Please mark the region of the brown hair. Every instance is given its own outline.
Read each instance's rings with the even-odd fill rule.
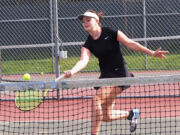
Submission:
[[[99,18],[99,20],[103,19],[103,17],[104,13],[101,11],[97,12],[91,9],[90,9],[88,10],[87,11],[87,12],[91,12],[96,14]],[[101,25],[100,20],[99,22],[100,27]]]

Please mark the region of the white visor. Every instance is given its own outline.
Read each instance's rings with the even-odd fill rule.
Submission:
[[[78,16],[78,19],[82,20],[84,16],[89,17],[95,18],[95,19],[99,20],[99,18],[95,13],[89,12],[88,11],[83,14]]]

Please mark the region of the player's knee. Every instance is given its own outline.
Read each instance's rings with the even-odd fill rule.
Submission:
[[[93,100],[93,111],[96,111],[98,114],[102,114],[102,109],[101,105],[97,100]]]
[[[94,110],[99,117],[102,116],[102,109],[101,102],[97,96],[94,96],[93,99],[93,112]]]
[[[94,96],[93,99],[93,106],[97,106],[97,107],[101,105],[101,101],[99,97],[98,96]]]

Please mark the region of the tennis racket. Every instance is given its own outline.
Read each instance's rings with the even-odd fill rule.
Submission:
[[[18,91],[15,97],[15,104],[18,109],[24,111],[29,111],[34,109],[38,107],[39,107],[39,106],[44,100],[47,95],[47,94],[50,90],[51,89],[41,90],[30,89],[26,90],[22,90]],[[56,83],[64,78],[65,74],[60,75],[57,79],[56,77],[55,81]]]

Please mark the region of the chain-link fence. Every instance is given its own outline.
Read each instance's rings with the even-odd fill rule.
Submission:
[[[80,14],[84,13],[86,10],[91,9],[104,12],[104,18],[102,21],[102,25],[121,30],[123,32],[129,37],[145,46],[154,50],[160,47],[164,50],[168,50],[170,53],[166,59],[162,60],[150,57],[143,54],[132,51],[126,48],[120,43],[121,48],[129,70],[134,71],[164,71],[169,74],[172,71],[177,73],[180,68],[180,54],[179,56],[180,48],[180,0],[110,0],[37,0],[2,0],[0,3],[1,16],[0,17],[0,29],[1,61],[0,65],[1,73],[1,78],[10,79],[16,79],[26,73],[30,73],[42,78],[51,78],[58,75],[65,70],[71,69],[80,57],[80,49],[87,37],[87,32],[84,31],[81,22],[75,18]],[[98,72],[99,70],[97,60],[93,55],[88,65],[82,72]],[[63,53],[63,59],[59,58]]]

